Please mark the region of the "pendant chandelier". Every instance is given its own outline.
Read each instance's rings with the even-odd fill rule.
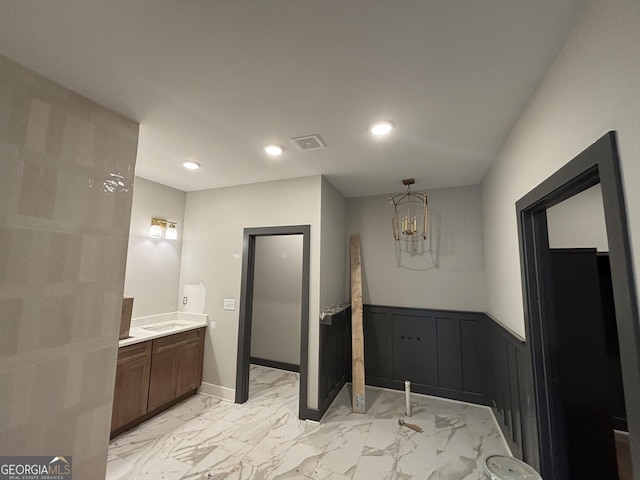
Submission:
[[[416,241],[426,239],[427,229],[427,197],[426,193],[416,193],[411,191],[411,186],[416,182],[413,178],[401,180],[404,186],[408,187],[406,193],[394,195],[389,197],[389,201],[392,214],[392,219],[393,235],[395,240]]]

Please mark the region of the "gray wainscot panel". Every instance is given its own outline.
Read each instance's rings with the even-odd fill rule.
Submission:
[[[490,406],[514,455],[535,467],[538,463],[537,430],[530,353],[524,340],[516,336],[484,313],[368,305],[364,305],[363,317],[365,344],[365,377],[367,385],[403,390],[405,380],[410,380],[412,392]],[[318,409],[314,418],[320,419],[344,384],[351,380],[351,310],[347,307],[327,316],[320,321],[320,360]]]
[[[480,404],[489,405],[487,376],[486,323],[490,320],[481,313],[364,305],[365,365],[366,384],[402,390],[406,379],[410,381],[414,392]]]
[[[526,343],[484,313],[365,305],[364,311],[365,361],[366,384],[404,391],[404,380],[410,380],[413,392],[490,406],[514,455],[533,465],[537,464],[537,439],[530,356]]]

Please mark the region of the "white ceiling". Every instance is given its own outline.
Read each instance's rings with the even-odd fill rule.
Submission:
[[[583,8],[585,0],[337,0],[0,0],[0,53],[140,123],[137,175],[186,191],[312,175],[323,174],[347,197],[402,191],[402,178],[415,177],[417,189],[478,184],[508,133],[557,54]],[[327,146],[326,150],[299,152],[288,138],[318,133]],[[391,138],[373,140],[366,130],[370,121],[389,118],[397,123]],[[287,149],[279,160],[268,159],[260,148],[265,143],[279,143]],[[180,162],[194,158],[204,166],[199,172],[185,171]]]

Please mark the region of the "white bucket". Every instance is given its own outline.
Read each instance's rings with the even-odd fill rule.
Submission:
[[[487,458],[485,464],[482,480],[542,480],[541,476],[530,466],[523,462],[515,458],[511,457],[496,455]]]

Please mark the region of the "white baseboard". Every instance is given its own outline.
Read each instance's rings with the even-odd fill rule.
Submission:
[[[213,384],[202,382],[198,390],[199,393],[211,396],[223,400],[233,402],[235,401],[235,389],[232,389]]]

